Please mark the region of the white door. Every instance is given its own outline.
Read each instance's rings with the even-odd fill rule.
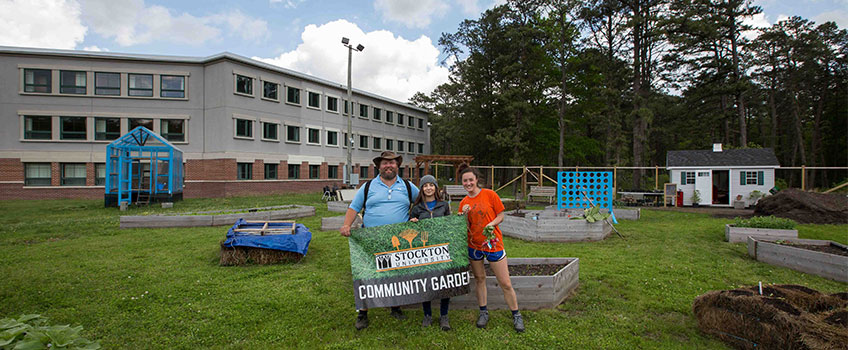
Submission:
[[[712,202],[712,179],[710,170],[696,170],[695,187],[696,190],[699,191],[700,205],[710,205]]]

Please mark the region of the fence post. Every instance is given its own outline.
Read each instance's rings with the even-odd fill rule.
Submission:
[[[494,184],[494,165],[491,165],[491,174],[490,178],[491,188],[494,189],[495,189]]]
[[[530,198],[527,195],[527,180],[526,173],[527,175],[527,170],[526,166],[523,166],[522,171],[522,195],[524,200],[526,201]]]
[[[615,199],[617,195],[617,166],[614,166],[613,169],[613,199]]]
[[[543,185],[544,178],[543,175],[543,167],[541,164],[539,167],[540,170],[539,175],[539,184],[538,184],[541,188]]]
[[[802,173],[801,174],[801,187],[802,191],[804,191],[806,187],[806,182],[805,178],[806,172],[805,165],[802,165],[801,168]]]

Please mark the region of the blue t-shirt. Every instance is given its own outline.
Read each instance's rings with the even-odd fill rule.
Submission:
[[[432,201],[426,202],[428,209],[432,211],[434,209],[437,202],[438,201],[434,200]]]
[[[379,176],[371,180],[366,211],[363,220],[363,227],[370,227],[405,222],[409,220],[409,214],[410,204],[406,186],[398,175],[391,188],[381,181]],[[352,201],[349,208],[357,212],[361,211],[364,200],[364,190],[365,186],[363,184],[357,192]],[[413,201],[418,195],[419,190],[414,184],[410,183]]]

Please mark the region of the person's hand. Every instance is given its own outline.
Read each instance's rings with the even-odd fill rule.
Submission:
[[[412,218],[408,221],[413,222],[417,222],[419,221],[418,218]]]
[[[462,207],[460,212],[457,214],[462,215],[464,215],[469,209],[470,211],[470,206],[471,205],[467,204]]]
[[[342,225],[339,230],[341,236],[345,237],[349,237],[350,235],[350,229],[351,229],[350,225]]]

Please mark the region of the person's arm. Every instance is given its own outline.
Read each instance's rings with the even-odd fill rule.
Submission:
[[[410,221],[412,222],[416,222],[418,221],[418,217],[421,210],[419,206],[413,204],[413,206],[410,213]]]
[[[341,235],[345,237],[349,237],[350,235],[351,226],[355,220],[358,213],[352,209],[348,208],[346,212],[344,222],[339,231]]]
[[[345,215],[345,219],[343,224],[339,231],[342,236],[346,237],[350,237],[350,227],[353,223],[358,213],[362,210],[362,206],[364,201],[364,186],[362,186],[356,193],[347,210]]]
[[[498,225],[503,221],[505,213],[503,211],[498,214],[497,215],[495,219],[490,222],[487,226],[494,226]]]

